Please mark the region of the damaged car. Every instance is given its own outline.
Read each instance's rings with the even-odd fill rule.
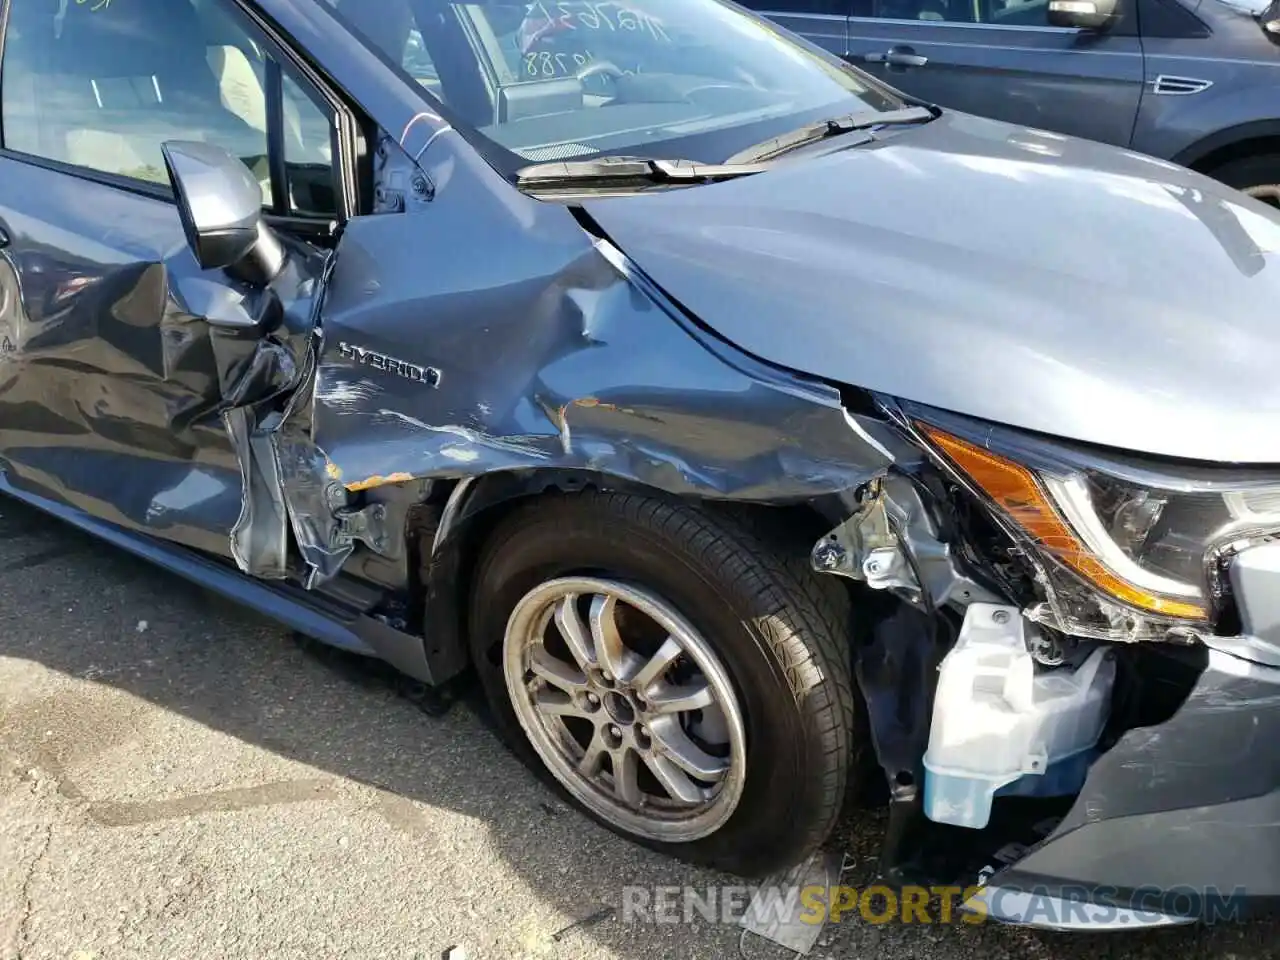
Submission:
[[[1200,916],[1193,898],[1138,902],[1151,889],[1280,891],[1271,845],[1280,811],[1280,394],[1277,390],[1280,216],[1262,204],[1189,170],[1112,147],[956,113],[910,98],[733,4],[712,0],[618,0],[527,4],[398,0],[28,0],[3,4],[0,227],[0,460],[3,491],[332,645],[384,660],[431,689],[474,671],[507,743],[554,787],[615,833],[680,857],[755,877],[795,864],[827,839],[847,796],[880,792],[890,805],[884,871],[1075,896],[1161,924]]]

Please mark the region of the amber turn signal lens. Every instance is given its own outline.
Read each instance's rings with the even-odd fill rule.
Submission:
[[[1165,617],[1204,621],[1208,613],[1201,605],[1153,593],[1122,578],[1105,566],[1062,518],[1031,471],[994,453],[926,424],[916,424],[965,476],[976,485],[1013,521],[1049,553],[1087,581],[1111,596],[1131,606]]]

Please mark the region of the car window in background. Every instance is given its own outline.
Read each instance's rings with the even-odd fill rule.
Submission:
[[[128,3],[19,3],[10,5],[3,62],[2,111],[5,148],[90,170],[168,186],[161,145],[171,139],[202,140],[219,144],[241,158],[263,185],[264,204],[292,214],[332,215],[335,208],[330,151],[330,120],[288,76],[284,79],[285,162],[291,197],[275,205],[269,174],[265,51],[225,8],[226,0],[132,0]]]
[[[828,16],[842,16],[848,14],[849,0],[746,0],[741,4],[748,8],[768,14],[777,13],[789,13]]]
[[[1048,0],[855,0],[853,16],[904,20],[989,24],[995,26],[1031,26],[1048,27]]]
[[[438,99],[443,100],[443,93],[436,68],[427,49],[421,33],[415,28],[409,32],[404,50],[401,56],[401,63],[407,73]]]
[[[354,32],[452,110],[455,117],[485,140],[523,161],[566,159],[602,154],[670,155],[718,161],[742,148],[814,120],[842,113],[889,109],[901,105],[893,94],[834,58],[789,37],[775,26],[715,0],[565,0],[531,3],[459,3],[442,0],[328,0]]]

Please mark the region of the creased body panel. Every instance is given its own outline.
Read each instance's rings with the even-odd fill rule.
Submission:
[[[702,335],[643,283],[626,275],[625,260],[592,239],[564,207],[522,199],[486,208],[487,218],[442,197],[424,214],[365,218],[351,223],[343,238],[322,318],[326,341],[316,384],[316,437],[349,491],[423,477],[466,477],[504,470],[573,468],[633,480],[674,493],[781,503],[849,489],[886,464],[887,459],[858,439],[834,389],[779,374]],[[370,364],[351,348],[357,347],[395,362]],[[403,370],[434,370],[426,381]]]
[[[241,470],[223,422],[226,411],[287,391],[297,378],[296,354],[305,339],[314,287],[296,272],[274,291],[252,292],[200,271],[189,254],[175,206],[163,200],[10,160],[0,160],[6,188],[0,219],[9,238],[0,269],[4,324],[0,366],[0,449],[14,485],[86,511],[99,518],[223,556],[231,553],[229,535],[243,510]],[[275,314],[282,321],[275,333],[262,337],[260,326]]]

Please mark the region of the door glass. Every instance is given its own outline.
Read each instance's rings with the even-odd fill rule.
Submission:
[[[168,185],[160,145],[170,139],[212,141],[240,157],[263,185],[264,204],[273,204],[269,174],[265,51],[218,0],[113,0],[91,3],[76,1],[65,3],[10,3],[0,94],[5,148],[97,171]],[[333,198],[328,116],[292,81],[286,81],[284,100],[284,151],[290,174],[289,211],[331,214]]]
[[[401,58],[405,71],[431,93],[443,102],[444,96],[437,69],[427,49],[422,33],[415,28],[409,31],[406,46]]]
[[[857,5],[856,15],[902,20],[933,21],[1018,26],[1049,26],[1047,18],[1048,0],[864,0]]]
[[[333,216],[337,209],[334,182],[331,136],[331,118],[328,112],[320,110],[303,89],[286,74],[283,79],[284,156],[290,194],[288,207],[291,212],[298,215]]]
[[[329,6],[349,14],[358,8],[355,18],[361,31],[377,50],[398,65],[411,77],[442,102],[447,102],[436,65],[428,49],[423,33],[416,25],[409,7],[404,2],[397,2],[368,5],[365,0],[324,0]]]

